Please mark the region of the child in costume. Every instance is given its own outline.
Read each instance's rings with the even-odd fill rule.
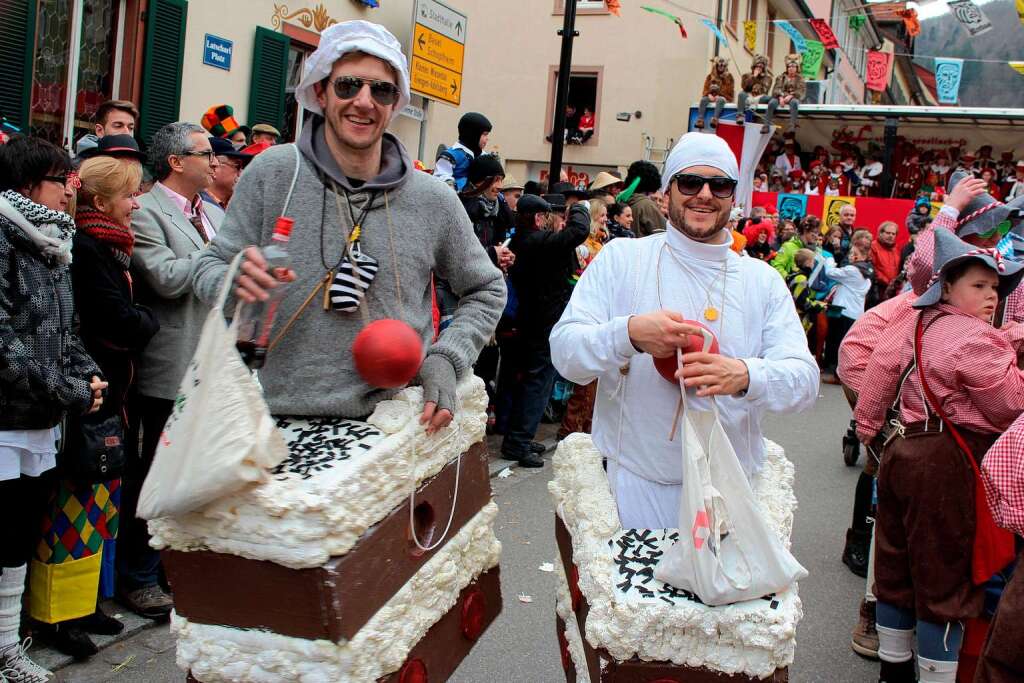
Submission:
[[[899,396],[900,434],[887,445],[879,472],[876,529],[875,567],[881,682],[912,683],[918,668],[921,683],[955,682],[964,619],[981,616],[985,597],[984,580],[1013,560],[1012,545],[1000,555],[974,557],[975,535],[989,540],[996,531],[984,505],[976,515],[975,466],[993,443],[1024,410],[1024,371],[1017,368],[1017,353],[1024,345],[1024,327],[993,328],[991,321],[999,301],[1015,289],[1024,273],[1024,264],[1005,260],[996,249],[974,247],[947,231],[936,231],[932,276],[924,293],[912,304],[919,312],[910,338],[904,340],[899,359],[903,368],[910,368]],[[916,630],[918,665],[914,665],[912,647]]]
[[[741,75],[741,91],[738,97],[738,118],[742,118],[750,108],[749,100],[752,96],[754,104],[761,104],[768,103],[771,99],[772,78],[768,70],[768,59],[762,54],[755,54],[752,61],[751,72]],[[770,121],[766,121],[762,128],[762,133],[770,132]]]
[[[817,298],[816,293],[809,287],[809,278],[814,267],[815,255],[810,249],[800,248],[794,256],[794,263],[797,269],[786,278],[787,285],[793,297],[795,305],[806,333],[810,331],[818,315],[827,308],[827,303]]]
[[[787,130],[794,131],[797,126],[797,122],[799,103],[806,95],[806,84],[800,72],[802,61],[801,54],[790,54],[785,59],[786,71],[776,78],[772,92],[772,98],[768,105],[766,125],[769,129],[775,113],[779,106],[788,106],[790,114],[789,124]],[[763,132],[768,132],[763,127]]]
[[[481,154],[486,147],[492,124],[482,113],[470,112],[461,117],[458,124],[459,139],[453,146],[444,148],[439,154],[435,162],[434,176],[446,182],[460,192],[465,188],[467,180],[470,163]]]

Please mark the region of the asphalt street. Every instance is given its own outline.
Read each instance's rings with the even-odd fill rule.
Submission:
[[[796,492],[799,502],[794,531],[793,552],[811,574],[799,586],[805,614],[798,631],[796,659],[790,671],[793,683],[866,683],[877,680],[877,665],[855,655],[848,645],[865,581],[851,574],[839,560],[852,506],[853,492],[859,470],[843,465],[840,442],[851,413],[838,387],[823,386],[817,406],[806,415],[768,416],[765,425],[767,436],[781,444],[796,465]],[[538,569],[545,562],[557,563],[553,521],[554,508],[547,490],[551,467],[539,470],[514,470],[512,477],[493,479],[494,493],[500,507],[497,533],[504,545],[501,565],[504,610],[451,680],[461,683],[510,682],[555,682],[563,680],[554,627],[554,575]],[[173,642],[165,627],[151,629],[102,651],[93,661],[61,669],[58,681],[136,681],[148,683],[181,682],[185,676],[174,667]]]

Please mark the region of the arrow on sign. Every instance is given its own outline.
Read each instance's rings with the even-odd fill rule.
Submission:
[[[418,44],[422,51],[423,48],[424,50],[425,44],[425,36],[424,34],[420,34],[418,40]]]
[[[456,25],[455,29],[458,35],[461,35],[462,29],[462,25],[460,20]]]
[[[454,79],[451,85],[452,95],[454,95],[457,91],[457,83]]]

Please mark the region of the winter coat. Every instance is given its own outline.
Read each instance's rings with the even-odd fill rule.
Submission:
[[[578,266],[576,248],[584,243],[590,235],[590,214],[585,206],[577,204],[571,208],[564,228],[559,233],[544,229],[528,231],[517,231],[509,246],[517,258],[510,273],[519,301],[518,318],[521,330],[527,334],[547,337],[565,309],[572,292],[571,280]]]
[[[71,272],[74,289],[74,298],[80,322],[80,335],[85,348],[100,367],[109,386],[101,411],[104,415],[122,414],[125,399],[135,379],[135,371],[140,353],[159,329],[159,323],[150,309],[134,303],[132,283],[126,266],[119,262],[109,247],[91,236],[78,231],[74,238]]]
[[[633,229],[638,237],[644,237],[651,234],[664,231],[667,225],[666,220],[654,200],[641,193],[634,193],[625,203],[632,208],[634,220]]]
[[[92,405],[91,376],[102,374],[73,330],[74,312],[70,268],[43,256],[21,229],[5,216],[0,215],[0,430],[46,429],[56,426],[66,413],[83,415]]]
[[[460,197],[464,207],[473,225],[474,232],[487,253],[493,264],[497,265],[497,259],[495,247],[504,242],[514,219],[511,210],[503,200],[498,199],[498,209],[495,215],[487,215],[486,204],[481,196],[465,197]]]

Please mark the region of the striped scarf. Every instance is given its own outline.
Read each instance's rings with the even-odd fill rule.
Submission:
[[[131,228],[120,224],[115,221],[107,214],[92,208],[79,208],[75,217],[77,229],[109,247],[116,259],[127,269],[130,265],[135,238]]]

